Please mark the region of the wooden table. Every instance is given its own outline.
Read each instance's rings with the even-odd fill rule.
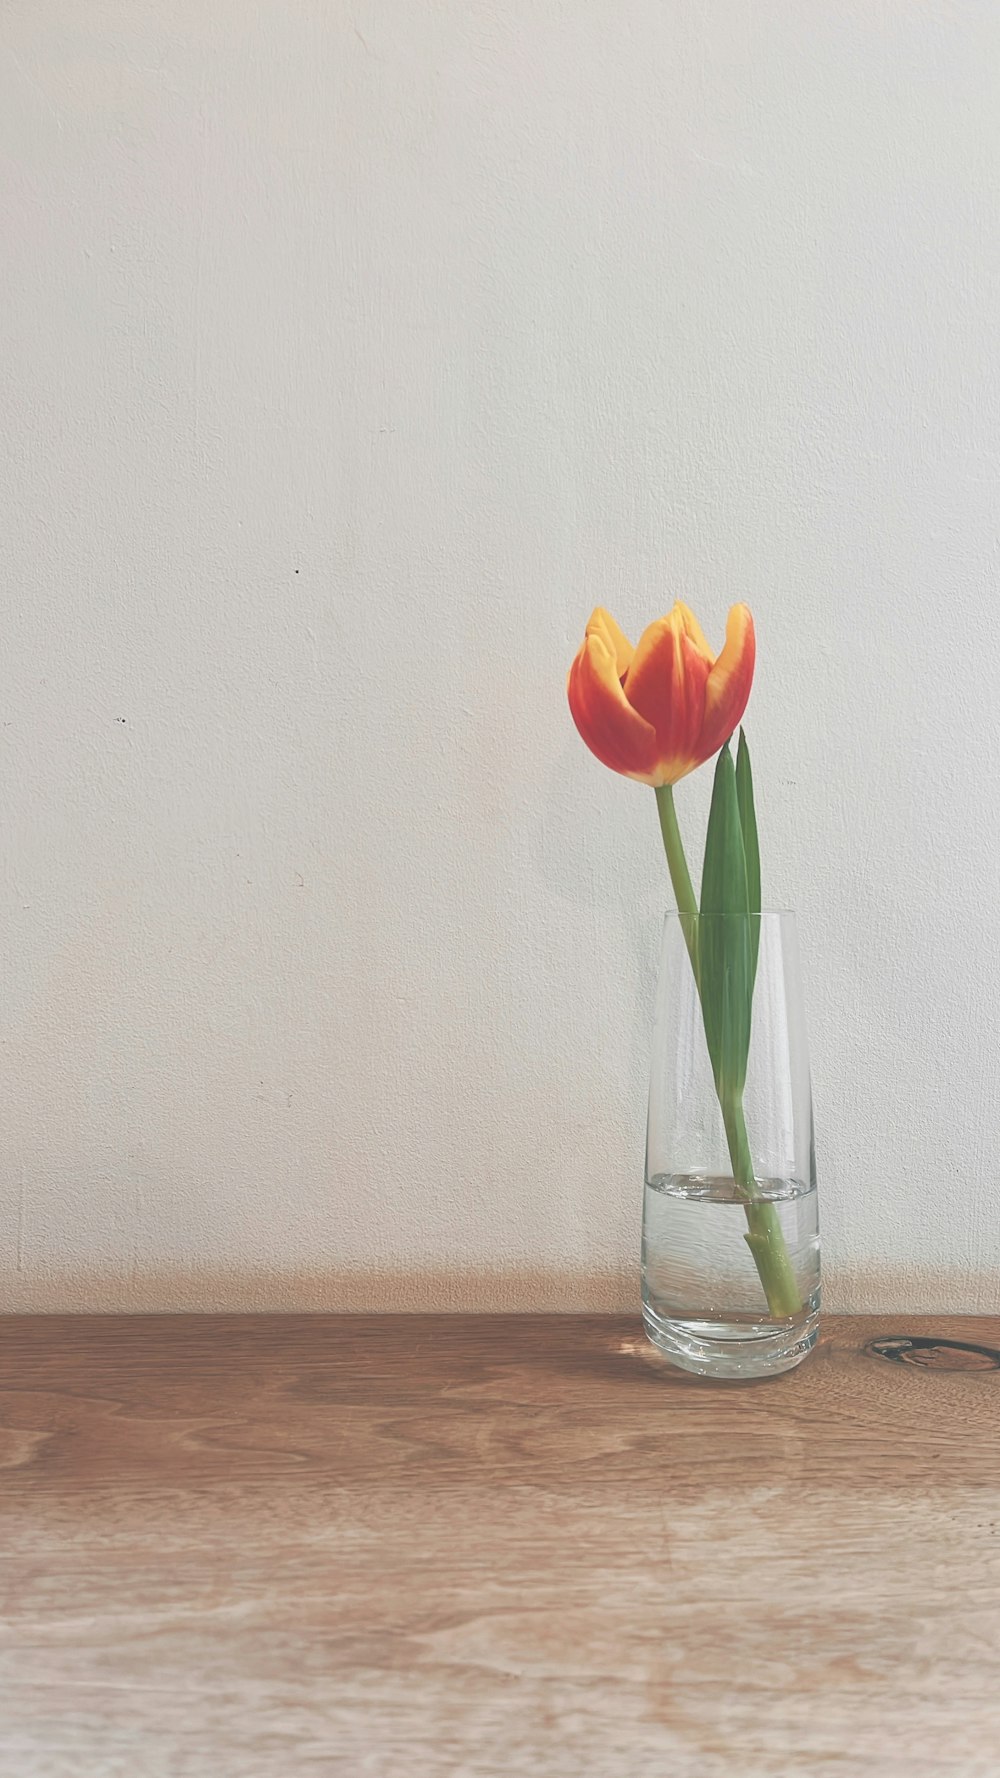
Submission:
[[[0,1774],[12,1778],[594,1778],[996,1778],[1000,1770],[1000,1373],[1000,1321],[827,1322],[822,1346],[799,1372],[767,1383],[711,1386],[668,1369],[645,1344],[635,1320],[603,1317],[269,1317],[5,1318],[0,1341],[0,1483],[3,1595],[0,1623]],[[867,1344],[895,1333],[958,1339],[981,1351],[902,1347],[880,1357]]]

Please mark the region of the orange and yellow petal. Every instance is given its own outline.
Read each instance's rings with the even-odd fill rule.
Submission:
[[[688,632],[685,609],[677,605],[668,616],[650,625],[642,635],[623,687],[629,703],[655,728],[658,742],[660,782],[674,782],[698,764],[698,741],[703,725],[706,687],[711,658]],[[703,648],[705,642],[695,622]]]
[[[587,636],[570,669],[567,688],[571,712],[581,737],[600,761],[617,772],[650,784],[663,782],[657,775],[658,750],[656,730],[628,703],[618,677],[616,655],[600,633],[592,631]]]
[[[615,659],[617,677],[621,680],[629,668],[635,652],[631,643],[609,612],[601,606],[593,611],[586,627],[585,636],[596,635],[605,643]]]
[[[744,603],[731,608],[727,623],[726,640],[722,651],[708,675],[705,693],[704,722],[698,748],[700,759],[705,760],[721,748],[740,723],[748,702],[755,666],[755,633],[751,613]]]
[[[680,601],[676,601],[674,610],[683,626],[685,632],[693,645],[710,667],[714,664],[715,657],[694,614],[689,607]]]

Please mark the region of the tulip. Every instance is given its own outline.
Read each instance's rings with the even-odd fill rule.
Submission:
[[[645,630],[635,650],[609,613],[597,607],[587,625],[584,641],[570,669],[567,688],[571,713],[581,736],[599,760],[617,772],[653,787],[672,785],[717,753],[740,723],[748,700],[756,657],[753,620],[746,604],[735,605],[729,613],[725,645],[716,659],[693,613],[679,601],[668,616],[658,619]]]
[[[703,1013],[706,1035],[737,1189],[743,1200],[748,1226],[747,1239],[773,1317],[788,1317],[800,1311],[799,1290],[775,1206],[762,1198],[755,1176],[743,1105],[760,913],[760,863],[749,756],[742,732],[736,768],[727,746],[746,709],[755,666],[755,634],[750,610],[742,603],[730,608],[723,652],[715,658],[693,613],[678,601],[669,614],[648,626],[635,650],[608,611],[595,609],[568,675],[568,698],[575,725],[594,755],[612,770],[655,788],[664,848]],[[719,753],[708,832],[700,911],[688,867],[674,805],[673,784]],[[700,915],[710,916],[705,941],[699,938]]]

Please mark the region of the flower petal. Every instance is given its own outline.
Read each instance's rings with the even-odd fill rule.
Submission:
[[[601,606],[593,611],[586,627],[586,635],[596,634],[603,640],[615,659],[617,676],[622,679],[631,663],[635,651],[632,645],[609,612]]]
[[[686,634],[697,650],[707,662],[710,668],[714,663],[715,657],[693,612],[682,601],[677,601],[674,608],[682,623]]]
[[[581,737],[600,761],[619,773],[649,783],[662,782],[656,775],[658,748],[655,730],[627,702],[618,677],[616,656],[599,632],[590,631],[570,668],[567,690],[571,712]]]
[[[676,605],[670,615],[651,624],[642,635],[623,687],[629,703],[655,727],[659,751],[661,782],[674,782],[699,763],[698,740],[703,726],[706,686],[711,658],[695,619],[682,607]],[[690,617],[701,643],[701,649],[689,633],[686,619]]]
[[[755,661],[755,633],[751,613],[744,603],[731,608],[728,619],[725,646],[708,675],[705,696],[704,724],[698,746],[699,757],[703,761],[719,750],[739,724],[746,708],[752,683]]]

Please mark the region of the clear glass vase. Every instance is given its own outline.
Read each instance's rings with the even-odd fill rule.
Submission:
[[[667,916],[664,929],[653,1044],[647,1137],[642,1253],[643,1318],[648,1338],[677,1366],[702,1375],[736,1379],[778,1374],[801,1362],[817,1339],[820,1296],[820,1254],[810,1078],[795,920],[790,912],[765,912],[755,916]],[[699,948],[732,940],[708,922],[745,920],[743,934],[756,956],[745,1086],[717,1080],[711,1063],[697,980]]]

